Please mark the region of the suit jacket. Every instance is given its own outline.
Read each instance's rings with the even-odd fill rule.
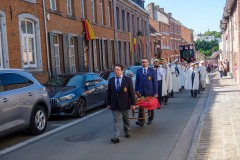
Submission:
[[[155,96],[153,95],[158,94],[156,73],[155,70],[149,67],[148,68],[147,73],[145,76],[143,73],[143,68],[138,69],[136,75],[135,91],[139,92],[141,95],[146,96]]]
[[[121,85],[119,92],[117,92],[115,84],[115,76],[113,77],[109,79],[108,88],[107,101],[107,105],[111,107],[112,110],[127,110],[131,108],[131,105],[135,105],[136,104],[135,100],[135,96],[133,86],[132,79],[123,75]]]

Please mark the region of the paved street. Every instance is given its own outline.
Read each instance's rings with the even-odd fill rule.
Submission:
[[[209,101],[207,107],[206,113],[203,117],[203,121],[200,125],[200,133],[196,137],[194,146],[193,146],[188,159],[199,160],[203,160],[207,159],[212,160],[240,160],[240,123],[239,119],[240,115],[240,109],[239,102],[240,88],[232,78],[228,77],[221,79],[216,75],[213,80],[209,96]]]
[[[175,97],[170,99],[168,106],[163,106],[161,110],[156,110],[154,122],[152,125],[147,125],[141,128],[135,125],[135,120],[131,120],[132,128],[132,137],[129,139],[125,139],[123,132],[119,144],[112,144],[110,141],[113,135],[113,128],[112,115],[110,111],[105,111],[90,118],[85,119],[72,126],[26,145],[5,155],[1,156],[1,160],[20,160],[33,159],[37,160],[39,159],[52,160],[56,159],[61,160],[69,159],[68,160],[86,159],[91,160],[101,159],[110,160],[134,159],[143,160],[159,160],[176,159],[176,154],[178,159],[183,159],[187,156],[188,148],[191,144],[191,138],[194,134],[197,125],[189,123],[188,121],[192,113],[197,121],[202,110],[200,109],[196,113],[195,110],[201,101],[201,107],[204,106],[205,101],[204,100],[206,97],[191,98],[189,90],[182,93],[175,94]],[[182,145],[183,143],[185,147],[178,147]],[[187,138],[183,136],[187,134]],[[181,154],[177,154],[180,150]]]

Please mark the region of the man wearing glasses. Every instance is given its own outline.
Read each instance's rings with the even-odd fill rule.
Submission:
[[[142,64],[142,68],[138,69],[136,74],[135,91],[141,96],[153,96],[158,97],[158,90],[157,83],[156,74],[153,68],[148,67],[149,63],[148,59],[147,58],[143,58],[141,62]],[[148,124],[151,124],[154,117],[154,110],[150,110],[152,111],[149,111]],[[138,118],[142,118],[144,113],[142,112],[144,111],[143,109],[139,109],[139,113]],[[143,122],[144,121],[139,119],[136,123],[137,125],[144,126]]]
[[[115,143],[119,143],[120,132],[121,126],[120,128],[121,117],[122,117],[124,125],[124,129],[125,135],[126,138],[130,138],[130,133],[129,135],[130,128],[130,124],[129,120],[128,111],[130,108],[134,109],[135,107],[135,98],[133,86],[132,79],[128,77],[123,75],[123,66],[120,64],[116,64],[114,68],[114,70],[115,76],[109,79],[108,87],[107,102],[107,106],[109,110],[112,110],[114,125],[114,129],[115,133],[114,138],[111,139],[111,142]]]

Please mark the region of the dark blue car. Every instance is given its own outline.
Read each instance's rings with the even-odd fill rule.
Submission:
[[[107,82],[103,78],[96,74],[89,72],[84,73],[79,73],[59,75],[53,78],[45,84],[49,94],[52,109],[51,111],[51,115],[72,115],[77,117],[81,117],[85,115],[86,111],[91,109],[105,104],[106,100],[107,86]]]

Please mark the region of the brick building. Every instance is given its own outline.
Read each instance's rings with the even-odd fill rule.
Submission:
[[[193,44],[194,43],[194,39],[193,32],[195,32],[191,29],[190,29],[183,25],[181,25],[181,30],[182,44]]]
[[[41,0],[14,0],[16,1],[1,0],[0,7],[0,68],[20,68],[30,72],[38,79],[42,82],[45,82],[48,77],[47,66],[46,43],[44,24],[43,9]]]
[[[156,58],[159,52],[160,51],[156,48],[159,48],[159,41],[160,43],[162,57],[167,59],[170,61],[174,60],[174,59],[179,57],[180,52],[179,51],[179,45],[183,44],[181,34],[181,28],[182,24],[178,21],[173,18],[171,13],[165,13],[164,8],[160,8],[159,5],[155,5],[154,3],[151,3],[146,6],[146,10],[149,12],[150,16],[150,21],[149,19],[150,25],[151,38],[150,40],[151,52],[152,58]]]
[[[220,60],[224,61],[227,59],[229,62],[229,66],[230,72],[233,76],[235,71],[236,75],[236,79],[239,85],[240,81],[240,69],[239,71],[240,65],[240,28],[240,0],[226,0],[226,3],[223,11],[223,15],[221,21],[220,20],[220,25],[222,36],[222,40],[220,48],[222,49]],[[236,63],[236,69],[238,70],[234,71],[234,67]]]
[[[64,0],[20,0],[12,1],[2,0],[0,6],[0,67],[5,68],[9,67],[14,68],[22,68],[27,71],[31,72],[42,82],[46,82],[48,78],[63,73],[72,73],[82,71],[92,71],[96,72],[113,68],[114,64],[120,63],[127,67],[134,64],[144,57],[149,57],[149,22],[148,18],[149,14],[144,9],[144,0]],[[90,25],[94,34],[94,38],[86,39],[87,35],[86,24]]]

